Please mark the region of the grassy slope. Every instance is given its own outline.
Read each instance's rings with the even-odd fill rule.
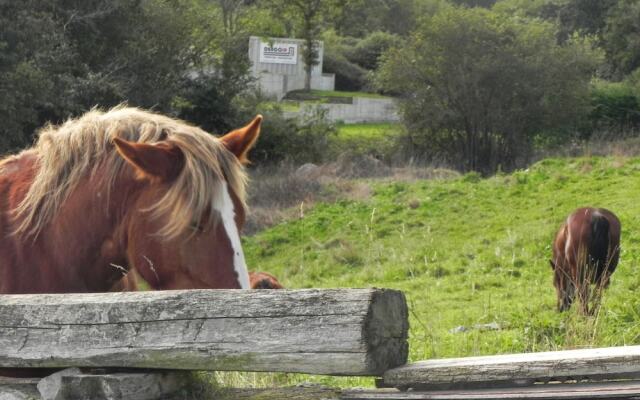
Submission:
[[[553,350],[563,348],[632,344],[640,342],[640,307],[638,263],[640,256],[640,159],[591,158],[562,160],[548,159],[527,170],[483,180],[472,174],[452,181],[419,181],[415,183],[374,183],[374,194],[370,201],[323,204],[304,212],[304,218],[282,224],[245,240],[245,251],[251,268],[275,273],[289,288],[324,287],[388,287],[404,290],[411,305],[410,359]],[[551,240],[561,222],[573,209],[585,205],[605,206],[617,213],[623,224],[621,261],[598,317],[590,318],[555,313],[555,297],[549,264]],[[450,333],[454,327],[496,322],[502,327],[496,331],[473,329],[463,333]],[[369,379],[344,381],[320,378],[323,382],[333,384],[370,384]],[[290,382],[303,378],[281,378],[274,380]]]
[[[335,157],[346,151],[352,154],[372,154],[384,158],[392,153],[397,138],[401,133],[402,128],[400,124],[388,123],[361,123],[357,124],[342,124],[338,125],[338,134],[330,139],[331,152]]]

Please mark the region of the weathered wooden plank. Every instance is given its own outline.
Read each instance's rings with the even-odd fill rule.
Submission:
[[[11,378],[0,377],[0,400],[40,400],[41,398],[37,389],[36,386],[39,380],[37,379]]]
[[[586,384],[540,384],[528,387],[516,388],[427,391],[408,391],[404,392],[391,389],[369,390],[346,390],[342,392],[341,400],[509,400],[532,399],[538,400],[617,399],[640,399],[640,382],[623,381],[619,382],[590,383]]]
[[[281,400],[285,399],[290,400],[341,400],[340,394],[340,390],[324,387],[287,387],[283,388],[253,389],[249,388],[243,389],[224,389],[217,393],[215,397],[218,400]]]
[[[389,368],[404,364],[407,354],[407,309],[403,294],[399,291],[375,289],[343,289],[313,290],[266,291],[210,290],[85,294],[9,295],[0,296],[0,367],[126,367],[207,370],[278,371],[341,375],[379,375]]]
[[[537,381],[598,380],[640,377],[640,346],[618,347],[506,355],[445,359],[437,359],[417,362],[389,370],[384,375],[384,384],[402,388],[438,388],[443,389],[470,386],[493,386],[512,383],[531,384]]]
[[[640,399],[640,382],[628,381],[581,384],[553,384],[519,388],[461,390],[427,391],[410,391],[404,392],[393,389],[348,389],[342,390],[319,386],[258,389],[219,389],[200,398],[210,398],[220,400],[279,400],[283,399],[304,400],[490,400],[513,400],[530,399],[534,400],[619,399]],[[195,398],[193,393],[179,392],[174,395],[167,395],[167,384],[163,389],[158,379],[161,373],[151,374],[151,379],[142,374],[87,375],[83,374],[66,376],[65,385],[50,398],[51,394],[40,395],[32,382],[24,382],[0,383],[0,400],[75,400],[79,399],[130,400],[135,398],[154,400],[183,400],[187,398]],[[145,392],[146,387],[151,387],[152,391]]]

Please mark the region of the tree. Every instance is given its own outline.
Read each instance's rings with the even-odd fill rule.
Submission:
[[[328,17],[336,31],[342,36],[364,37],[373,32],[380,31],[405,36],[415,27],[418,16],[431,14],[434,9],[446,0],[342,0],[336,4],[339,5],[328,10]]]
[[[289,36],[294,36],[303,39],[304,43],[302,51],[302,59],[305,65],[305,90],[310,92],[311,84],[311,73],[314,66],[318,65],[319,61],[319,55],[317,43],[319,37],[323,26],[325,22],[324,16],[328,14],[334,5],[339,4],[339,0],[264,0],[263,6],[270,9],[274,20],[277,20],[284,25],[284,33]],[[269,33],[280,30],[274,26]]]
[[[57,113],[60,108],[74,109],[73,94],[77,88],[77,76],[86,74],[83,66],[75,63],[76,54],[65,36],[62,26],[53,14],[51,5],[35,0],[29,0],[22,2],[0,2],[0,119],[3,123],[0,127],[0,150],[4,152],[15,149],[29,142],[35,130],[47,116]]]
[[[479,8],[468,9],[447,7],[424,22],[412,35],[404,47],[387,51],[377,78],[381,86],[402,96],[402,111],[411,147],[424,155],[443,158],[461,169],[489,173],[499,168],[508,169],[518,166],[529,157],[533,141],[570,133],[587,110],[589,79],[595,64],[595,55],[578,39],[563,46],[557,44],[553,24],[530,21],[526,23]]]
[[[200,56],[199,64],[191,67],[190,74],[183,79],[180,95],[174,99],[174,107],[180,117],[196,124],[211,132],[225,132],[237,125],[247,122],[241,120],[235,102],[247,89],[252,79],[249,74],[248,41],[255,19],[255,8],[246,0],[210,0],[202,2],[194,2],[192,23],[197,27],[192,33],[192,43],[196,43],[198,48],[203,50]]]
[[[493,7],[494,11],[500,12],[512,15],[514,14],[544,19],[558,24],[557,38],[562,42],[570,39],[575,32],[581,35],[591,35],[601,39],[608,13],[617,0],[501,0]]]
[[[607,20],[604,36],[604,45],[607,53],[607,57],[612,67],[615,77],[620,79],[640,67],[640,2],[633,0],[620,0],[611,10]]]
[[[4,151],[25,145],[30,142],[36,128],[48,121],[56,123],[83,112],[94,106],[108,107],[123,102],[133,105],[170,111],[173,97],[178,93],[185,74],[197,62],[199,49],[191,43],[192,29],[187,0],[54,0],[50,1],[26,0],[18,2],[0,2],[0,94],[0,118],[4,122],[0,129],[0,149]]]
[[[319,64],[319,54],[317,44],[317,39],[320,33],[321,14],[322,6],[322,0],[287,0],[290,6],[294,10],[294,14],[298,16],[300,24],[299,35],[304,40],[304,44],[302,52],[302,58],[305,65],[305,91],[311,91],[311,76],[313,67]]]

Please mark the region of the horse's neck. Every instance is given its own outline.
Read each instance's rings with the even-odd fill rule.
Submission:
[[[126,263],[126,228],[123,220],[138,184],[133,178],[119,179],[109,191],[105,179],[85,177],[63,203],[52,220],[45,224],[35,240],[16,236],[11,237],[14,250],[11,265],[14,275],[9,281],[13,282],[13,288],[5,288],[0,281],[0,291],[11,292],[64,292],[75,291],[82,292],[107,291],[128,267]],[[14,208],[29,187],[17,191],[12,201]],[[0,265],[0,269],[7,268],[7,265]]]

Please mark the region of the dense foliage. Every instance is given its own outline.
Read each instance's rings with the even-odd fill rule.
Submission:
[[[96,105],[111,106],[126,100],[132,104],[166,110],[197,50],[190,45],[191,41],[186,8],[170,6],[162,1],[103,0],[85,1],[48,1],[29,0],[22,2],[0,2],[0,92],[3,96],[0,105],[0,136],[4,150],[27,143],[36,128],[46,121],[59,121]]]
[[[594,135],[634,134],[639,131],[640,5],[636,0],[341,0],[306,1],[262,0],[28,0],[0,2],[0,150],[6,152],[30,143],[36,129],[49,121],[56,123],[94,107],[108,107],[124,102],[182,117],[213,132],[223,132],[246,121],[248,114],[264,109],[280,120],[283,114],[253,93],[247,50],[249,35],[304,38],[303,54],[308,65],[318,62],[315,40],[325,41],[324,72],[336,74],[336,89],[355,91],[383,91],[406,99],[403,123],[411,135],[402,138],[412,154],[431,161],[436,156],[463,168],[486,172],[527,162],[533,144],[547,146]],[[281,137],[284,131],[302,135],[309,121],[266,124],[264,136]],[[266,143],[258,150],[265,161],[299,158],[299,149],[275,149]]]
[[[451,7],[436,14],[417,29],[404,47],[388,52],[379,74],[381,84],[387,89],[401,94],[405,99],[402,104],[412,149],[422,154],[440,155],[446,161],[463,169],[491,172],[501,167],[510,169],[518,164],[518,158],[527,156],[534,138],[539,135],[565,135],[573,131],[587,104],[588,82],[595,65],[593,57],[581,40],[562,46],[557,44],[552,24],[532,21],[523,25],[505,16],[481,9],[468,9]]]

